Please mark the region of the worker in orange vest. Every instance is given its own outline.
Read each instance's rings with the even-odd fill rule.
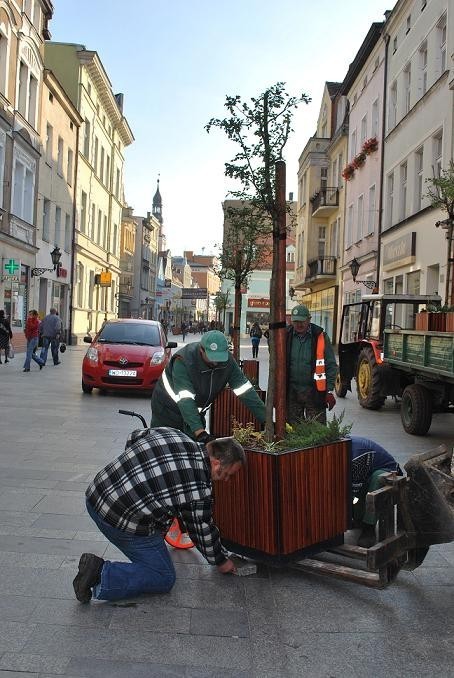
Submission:
[[[336,402],[333,392],[337,371],[337,365],[333,349],[329,338],[322,328],[312,323],[309,309],[304,305],[298,305],[291,310],[291,324],[287,329],[287,423],[294,424],[304,419],[316,418],[321,424],[326,424],[326,409],[332,410]]]

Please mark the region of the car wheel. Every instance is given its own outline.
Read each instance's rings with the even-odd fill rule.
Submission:
[[[432,419],[432,406],[429,391],[419,384],[411,384],[405,388],[402,395],[401,412],[401,419],[403,427],[407,433],[415,435],[425,435],[430,428]]]
[[[93,389],[93,387],[88,385],[82,380],[81,384],[83,393],[87,394],[91,394]]]

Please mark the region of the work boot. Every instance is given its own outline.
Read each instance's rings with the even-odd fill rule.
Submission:
[[[357,545],[364,548],[369,548],[376,544],[376,532],[375,525],[373,525],[362,523],[362,530],[358,539]]]
[[[73,586],[77,600],[82,603],[88,603],[92,597],[92,587],[100,583],[101,577],[101,572],[105,561],[101,558],[91,553],[84,553],[80,558],[78,568],[78,573],[73,582]]]

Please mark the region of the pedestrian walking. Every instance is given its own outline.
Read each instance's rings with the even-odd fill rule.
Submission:
[[[0,364],[2,364],[1,357],[1,353],[3,349],[5,353],[5,358],[4,362],[7,363],[9,362],[9,350],[10,342],[12,338],[12,333],[10,324],[8,318],[6,318],[4,310],[0,310]]]
[[[252,348],[252,358],[258,358],[259,347],[262,336],[262,331],[259,324],[255,321],[252,325],[249,333],[251,338]]]
[[[59,316],[58,316],[56,308],[51,308],[49,313],[42,321],[40,327],[40,335],[42,338],[42,346],[40,358],[44,365],[46,365],[49,347],[50,346],[54,365],[60,365],[59,354],[59,348],[62,329],[62,322]]]
[[[40,323],[38,313],[35,309],[29,311],[24,331],[27,341],[26,356],[23,368],[23,372],[30,372],[30,366],[32,358],[39,366],[40,370],[44,367],[43,362],[34,352],[38,345],[40,328]]]
[[[336,401],[332,392],[337,372],[337,365],[331,343],[328,336],[321,327],[311,322],[311,316],[308,308],[304,305],[299,305],[293,308],[291,315],[291,324],[287,329],[286,353],[287,367],[287,423],[295,424],[304,419],[316,418],[320,422],[326,425],[326,407],[330,410],[335,406]]]
[[[394,458],[389,452],[376,442],[370,439],[355,436],[351,436],[352,446],[352,493],[355,500],[353,506],[353,518],[362,529],[357,542],[358,546],[369,548],[376,543],[376,525],[377,519],[375,514],[366,508],[366,497],[368,493],[377,490],[381,485],[380,477],[385,473],[395,472],[402,476],[402,471]]]
[[[187,326],[185,322],[183,321],[181,324],[181,328],[183,343],[185,340],[185,339],[187,332]]]
[[[228,349],[227,339],[221,332],[214,330],[203,334],[200,342],[194,342],[184,347],[172,356],[169,364],[163,372],[154,389],[151,401],[152,414],[151,427],[169,426],[180,430],[199,442],[205,442],[211,438],[205,429],[205,413],[220,392],[228,385],[257,419],[263,423],[265,419],[265,405],[241,370]]]
[[[221,544],[219,532],[212,518],[213,495],[212,480],[228,480],[245,464],[245,454],[240,444],[232,438],[221,438],[203,445],[198,443],[179,431],[169,428],[136,430],[129,436],[124,452],[99,472],[86,491],[86,505],[88,513],[104,536],[128,557],[130,562],[106,561],[90,552],[82,554],[79,563],[78,573],[73,582],[76,597],[82,603],[88,603],[93,597],[99,600],[116,600],[135,596],[145,593],[164,593],[170,591],[177,576],[163,537],[176,517],[183,523],[196,547],[207,561],[222,573],[232,573],[236,571],[234,564]]]

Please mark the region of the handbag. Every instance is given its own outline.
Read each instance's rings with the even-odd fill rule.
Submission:
[[[59,348],[61,353],[64,353],[66,351],[66,347],[67,348],[65,343],[63,341],[61,344],[60,342],[60,346]]]
[[[11,342],[9,343],[8,352],[8,358],[11,359],[15,357],[14,348]]]

